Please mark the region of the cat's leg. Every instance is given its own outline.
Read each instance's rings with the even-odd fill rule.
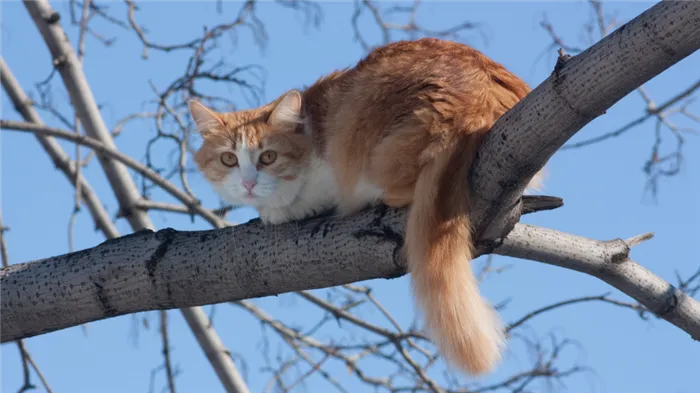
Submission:
[[[352,215],[367,207],[368,202],[362,198],[366,187],[366,185],[362,184],[361,174],[357,164],[349,160],[336,159],[333,163],[333,171],[337,182],[338,194],[336,208],[336,216],[343,217]],[[341,157],[341,152],[336,155]]]
[[[415,185],[421,165],[421,157],[424,144],[424,137],[417,125],[401,125],[392,129],[388,134],[374,149],[369,172],[373,177],[373,182],[381,187],[383,191],[381,202],[385,205],[392,208],[402,208],[411,204],[413,200]]]
[[[403,195],[385,195],[382,199],[382,203],[389,207],[394,208],[402,208],[408,206],[412,201],[412,197]]]
[[[339,200],[337,210],[338,215],[343,217],[358,213],[358,212],[378,203],[382,200],[383,190],[379,187],[363,178],[360,178],[353,189],[341,192],[341,197]]]
[[[275,225],[294,220],[289,213],[290,213],[287,209],[273,208],[268,208],[264,209],[258,209],[259,216],[264,225]]]
[[[360,203],[352,197],[350,198],[341,197],[337,206],[335,212],[338,217],[346,217],[355,214],[364,209],[366,205]]]

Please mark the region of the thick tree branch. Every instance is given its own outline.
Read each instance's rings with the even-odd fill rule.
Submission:
[[[700,303],[685,293],[630,259],[629,254],[631,247],[652,236],[648,234],[634,237],[627,240],[617,239],[603,242],[560,232],[553,230],[518,224],[503,242],[493,251],[498,254],[533,260],[578,271],[598,278],[602,280],[638,301],[657,316],[666,320],[687,332],[696,340],[700,340]]]
[[[377,278],[395,278],[406,273],[399,250],[403,242],[404,212],[379,207],[354,217],[343,219],[318,218],[275,226],[263,226],[259,221],[218,230],[182,232],[166,229],[156,232],[144,231],[105,242],[95,248],[38,261],[15,265],[0,271],[0,283],[2,303],[2,341],[18,339],[104,318],[142,311],[167,309],[225,302],[309,289],[322,288]],[[602,279],[638,301],[652,312],[681,328],[696,338],[700,336],[700,304],[628,258],[630,243],[619,240],[602,242],[518,223],[509,236],[499,244],[490,244],[495,253],[540,261],[583,272]]]
[[[24,4],[42,36],[52,56],[54,65],[60,73],[78,117],[85,130],[86,134],[113,150],[117,150],[112,137],[101,115],[80,63],[68,40],[65,32],[59,22],[59,14],[53,10],[46,0],[25,0]],[[182,309],[181,311],[227,392],[247,393],[248,389],[230,357],[221,354],[229,353],[212,327],[204,323],[206,316],[199,307]],[[155,228],[145,210],[137,208],[136,204],[141,198],[136,186],[124,165],[103,154],[98,154],[98,158],[120,205],[120,210],[135,231]]]
[[[669,1],[658,3],[580,54],[560,61],[551,76],[537,87],[523,100],[499,119],[487,137],[472,170],[471,179],[474,209],[473,225],[479,238],[503,237],[518,219],[520,214],[519,199],[528,182],[563,144],[583,127],[636,88],[700,48],[700,1]]]

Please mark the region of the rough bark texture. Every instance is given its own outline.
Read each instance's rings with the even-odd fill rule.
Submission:
[[[551,76],[537,87],[524,99],[498,121],[487,137],[472,170],[471,179],[474,209],[473,225],[478,238],[503,237],[519,218],[519,198],[531,178],[564,143],[583,127],[636,88],[697,50],[700,45],[700,1],[669,1],[659,3],[613,32],[585,51],[567,60],[560,59]]]
[[[29,263],[13,265],[0,272],[2,305],[2,341],[11,340],[32,331],[36,334],[75,325],[87,317],[91,320],[147,310],[176,308],[229,301],[304,289],[324,287],[378,277],[393,277],[404,273],[397,256],[402,240],[401,234],[392,232],[401,228],[404,215],[379,208],[374,214],[365,214],[358,220],[328,221],[317,219],[299,227],[293,224],[270,227],[256,223],[216,230],[189,232],[179,232],[169,229],[156,232],[144,231],[107,241],[92,249]]]
[[[616,239],[609,241],[600,241],[548,229],[528,225],[518,224],[498,248],[493,251],[497,254],[533,260],[578,271],[598,278],[618,289],[639,302],[657,316],[666,320],[689,333],[693,339],[700,340],[700,303],[680,290],[629,258],[630,249],[635,243],[631,240]]]
[[[31,336],[95,320],[147,310],[167,309],[232,301],[307,289],[322,288],[376,278],[394,278],[406,273],[403,259],[399,252],[402,243],[405,214],[401,211],[380,207],[351,219],[329,219],[321,217],[302,222],[263,227],[257,220],[248,224],[217,230],[183,232],[167,229],[156,232],[144,231],[105,242],[92,249],[33,262],[14,265],[0,271],[2,307],[2,342]],[[620,241],[602,242],[541,228],[517,224],[509,236],[500,244],[491,244],[495,253],[540,261],[583,272],[602,279],[637,300],[658,315],[688,332],[695,338],[700,338],[700,304],[628,258],[630,244]]]

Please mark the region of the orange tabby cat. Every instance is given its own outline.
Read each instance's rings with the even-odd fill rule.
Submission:
[[[520,79],[476,50],[455,42],[433,39],[391,43],[375,50],[353,68],[331,73],[303,91],[291,90],[269,104],[250,110],[219,114],[194,101],[190,101],[190,112],[205,142],[194,158],[199,168],[218,193],[230,203],[256,207],[263,222],[273,224],[306,217],[334,207],[343,215],[352,214],[372,204],[381,203],[394,207],[411,206],[406,230],[405,249],[415,297],[425,314],[426,328],[450,363],[475,375],[490,371],[499,361],[505,340],[503,326],[496,312],[481,296],[469,263],[472,253],[469,213],[468,173],[480,143],[495,121],[529,92],[529,87]]]

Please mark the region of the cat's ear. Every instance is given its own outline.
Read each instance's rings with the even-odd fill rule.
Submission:
[[[199,102],[191,99],[188,103],[190,113],[197,127],[198,132],[204,136],[212,127],[220,126],[224,125],[219,115]]]
[[[299,91],[295,90],[291,90],[279,98],[268,119],[268,124],[273,125],[296,124],[302,123],[301,116],[302,97]]]

